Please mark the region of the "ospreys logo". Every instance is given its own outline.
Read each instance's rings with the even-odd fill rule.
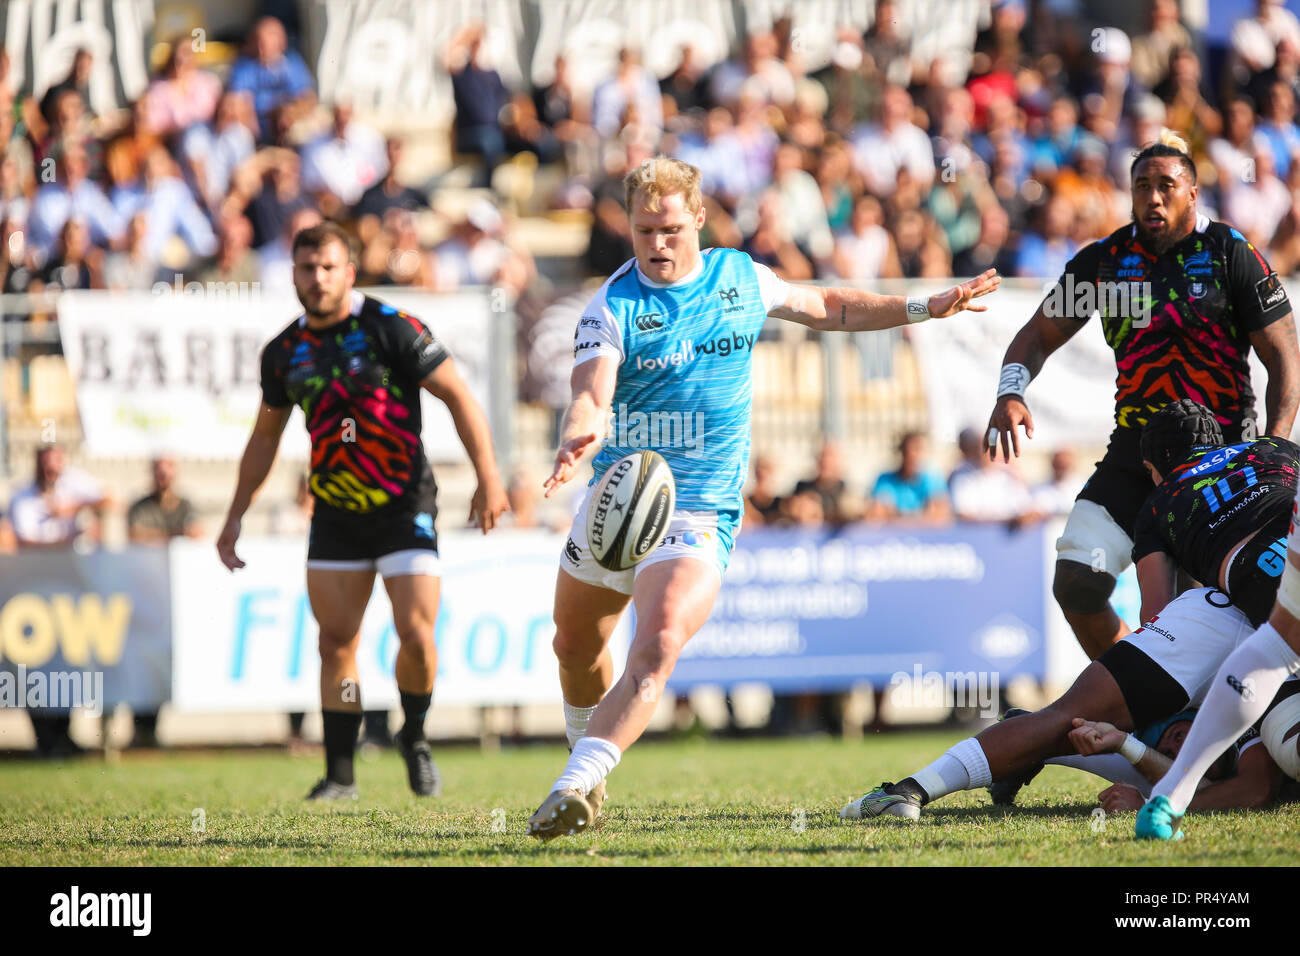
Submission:
[[[723,311],[726,312],[732,312],[741,311],[744,306],[737,304],[740,297],[739,290],[735,287],[728,289],[721,289],[717,291],[720,298],[727,306]]]
[[[634,320],[635,327],[642,332],[652,332],[661,331],[664,326],[663,319],[660,312],[651,312],[636,317]]]

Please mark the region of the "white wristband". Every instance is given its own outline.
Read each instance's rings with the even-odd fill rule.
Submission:
[[[1132,765],[1136,766],[1146,754],[1148,748],[1143,742],[1131,734],[1128,734],[1123,745],[1118,752],[1127,759]]]
[[[906,311],[909,323],[917,323],[926,321],[932,318],[928,304],[928,296],[911,296],[906,298]]]
[[[1023,399],[1028,386],[1032,379],[1032,375],[1026,366],[1020,363],[1009,363],[1002,368],[999,380],[997,399],[1007,395],[1014,395]]]

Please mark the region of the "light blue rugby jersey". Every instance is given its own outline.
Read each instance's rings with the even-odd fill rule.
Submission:
[[[745,253],[727,248],[702,249],[701,261],[691,274],[668,286],[644,277],[633,258],[609,278],[582,314],[575,336],[575,365],[602,354],[620,359],[609,430],[593,464],[596,481],[619,457],[649,447],[664,456],[676,479],[676,507],[687,511],[740,511],[743,507],[741,492],[746,478],[751,436],[752,352],[769,311],[785,303],[788,285]]]

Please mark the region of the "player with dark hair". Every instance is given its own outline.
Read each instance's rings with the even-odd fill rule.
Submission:
[[[1179,137],[1168,133],[1136,155],[1132,167],[1132,222],[1078,252],[1033,315],[1008,346],[987,436],[990,456],[1019,454],[1019,427],[1032,438],[1033,422],[1024,394],[1046,359],[1099,312],[1106,341],[1115,351],[1117,369],[1115,425],[1107,451],[1077,499],[1059,540],[1053,592],[1082,647],[1095,660],[1129,630],[1108,602],[1118,575],[1129,565],[1137,512],[1151,489],[1140,464],[1138,437],[1152,412],[1171,401],[1190,398],[1211,408],[1228,442],[1250,441],[1258,434],[1248,363],[1249,348],[1255,348],[1268,373],[1266,435],[1289,437],[1300,400],[1300,356],[1290,304],[1279,279],[1260,254],[1236,229],[1196,213],[1196,168]]]
[[[1280,572],[1276,550],[1284,545],[1289,502],[1296,493],[1300,448],[1286,440],[1268,437],[1224,447],[1215,413],[1191,401],[1178,401],[1156,412],[1140,436],[1143,466],[1156,486],[1138,511],[1132,555],[1142,593],[1144,626],[1121,639],[1088,666],[1064,695],[1041,711],[1001,722],[953,747],[934,763],[897,784],[885,784],[841,810],[845,818],[862,818],[887,813],[917,820],[922,805],[949,793],[1010,782],[1012,788],[1036,774],[1045,759],[1075,752],[1068,736],[1078,717],[1107,723],[1128,732],[1199,705],[1219,664],[1269,611]],[[1213,586],[1193,589],[1174,597],[1175,571],[1180,568]],[[1136,737],[1124,754],[1136,765],[1145,751]]]
[[[486,534],[509,505],[497,472],[487,421],[444,347],[420,320],[354,290],[355,274],[347,233],[329,221],[297,233],[293,243],[293,280],[304,313],[265,346],[261,361],[262,404],[240,464],[237,486],[217,547],[222,562],[232,571],[245,566],[235,553],[242,518],[273,464],[284,427],[295,404],[303,410],[312,444],[310,486],[314,499],[307,558],[307,593],[319,627],[326,775],[309,794],[309,799],[357,798],[352,760],[362,717],[356,657],[360,626],[379,571],[391,602],[397,639],[396,676],[405,722],[396,739],[414,793],[435,796],[441,784],[424,731],[436,670],[434,626],[439,600],[439,562],[435,529],[436,485],[421,444],[421,388],[446,403],[478,478],[469,513]]]

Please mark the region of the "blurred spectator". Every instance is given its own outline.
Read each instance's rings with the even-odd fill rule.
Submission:
[[[288,293],[294,289],[293,278],[292,239],[300,231],[320,223],[322,218],[319,212],[313,208],[306,206],[296,209],[286,222],[279,237],[257,249],[259,272],[258,281],[261,292],[265,294]]]
[[[1300,130],[1295,123],[1296,111],[1296,94],[1288,84],[1278,81],[1268,89],[1258,125],[1259,132],[1270,148],[1274,167],[1278,176],[1283,180],[1287,178],[1292,164],[1300,153]]]
[[[51,125],[55,125],[55,107],[62,94],[69,91],[77,93],[82,104],[90,111],[90,79],[93,67],[93,52],[88,48],[82,47],[75,51],[71,68],[62,80],[47,88],[40,101],[40,115]]]
[[[1108,235],[1131,219],[1132,195],[1121,191],[1107,178],[1106,165],[1108,154],[1107,145],[1090,133],[1081,138],[1072,155],[1070,164],[1058,172],[1055,182],[1056,195],[1066,200],[1072,207],[1076,222],[1075,232],[1091,238]]]
[[[229,189],[237,170],[253,157],[256,149],[255,134],[256,119],[253,113],[251,99],[247,93],[227,92],[220,97],[213,122],[191,125],[181,137],[179,153],[185,167],[187,180],[208,209],[215,212]]]
[[[471,24],[459,30],[449,43],[445,62],[451,78],[455,108],[454,131],[454,147],[457,152],[481,157],[486,165],[485,176],[480,180],[486,185],[491,172],[505,156],[504,136],[500,127],[500,115],[508,101],[509,93],[499,73],[490,65],[484,45],[484,27],[480,24]]]
[[[753,462],[753,485],[745,497],[745,504],[743,524],[752,527],[775,524],[781,520],[783,499],[777,494],[775,482],[775,468],[771,459],[765,455],[757,455]]]
[[[1075,451],[1068,446],[1059,448],[1052,453],[1050,462],[1051,476],[1049,481],[1033,487],[1030,492],[1035,512],[1045,517],[1064,517],[1069,514],[1087,476],[1080,476],[1076,471],[1077,459]]]
[[[709,88],[713,103],[731,108],[747,93],[762,104],[788,105],[793,101],[795,94],[794,80],[786,64],[778,58],[779,44],[772,31],[755,31],[746,38],[740,59],[729,58],[715,67],[711,74]]]
[[[780,277],[792,281],[799,281],[814,278],[813,266],[790,237],[782,199],[776,191],[770,189],[763,192],[759,199],[757,208],[758,220],[754,232],[745,240],[742,249],[758,263],[768,266]]]
[[[1165,76],[1169,69],[1171,54],[1178,49],[1189,49],[1193,46],[1191,34],[1180,22],[1178,0],[1150,0],[1148,11],[1148,32],[1135,37],[1132,43],[1131,70],[1138,81],[1148,89],[1153,89]]]
[[[1044,133],[1033,142],[1031,163],[1035,171],[1052,172],[1065,165],[1077,146],[1083,131],[1078,123],[1078,110],[1075,101],[1069,95],[1060,95],[1053,101],[1048,111]]]
[[[563,156],[563,144],[550,129],[540,121],[533,101],[526,93],[515,93],[503,110],[501,123],[505,139],[505,152],[510,155],[529,153],[536,157],[539,164],[552,164]]]
[[[797,482],[793,494],[794,498],[808,492],[816,493],[821,505],[821,510],[827,523],[838,526],[856,519],[859,515],[861,502],[855,498],[844,477],[843,451],[838,442],[829,440],[824,442],[819,451],[814,476]]]
[[[912,81],[911,40],[903,31],[899,7],[895,0],[877,0],[872,25],[866,32],[863,39],[864,56],[863,73],[881,85],[906,86]]]
[[[717,107],[707,111],[700,131],[687,131],[680,137],[676,157],[701,169],[701,190],[732,209],[751,189],[746,161],[740,142],[734,132],[731,114],[726,108]]]
[[[295,152],[281,149],[271,149],[259,153],[259,161],[263,166],[261,186],[244,211],[252,224],[254,233],[253,247],[259,249],[281,237],[289,219],[301,210],[308,209],[316,211],[311,199],[302,191],[300,159]]]
[[[872,521],[915,520],[927,523],[943,523],[951,519],[944,479],[927,466],[928,450],[928,439],[922,432],[907,432],[899,441],[899,467],[894,471],[883,473],[877,478],[870,492],[870,500],[865,517]]]
[[[672,72],[659,83],[661,94],[672,100],[678,113],[686,113],[707,108],[709,101],[705,71],[699,67],[695,49],[688,41],[681,46],[679,62]]]
[[[451,291],[466,285],[496,285],[506,288],[516,295],[524,289],[534,274],[533,262],[525,250],[511,246],[505,239],[505,223],[501,214],[489,200],[479,200],[472,205],[463,219],[454,226],[450,236],[434,248],[435,284],[440,291]]]
[[[1247,158],[1250,164],[1241,178],[1225,180],[1222,186],[1223,216],[1257,248],[1265,249],[1271,246],[1274,234],[1290,207],[1290,193],[1274,172],[1272,152],[1262,137],[1256,141],[1256,148]]]
[[[900,277],[902,273],[893,239],[884,227],[884,212],[879,202],[874,196],[862,195],[854,204],[850,228],[838,234],[835,239],[834,266],[836,274],[841,278],[857,281]]]
[[[34,281],[38,281],[21,223],[7,218],[0,222],[0,285],[0,292],[7,294],[27,292]],[[5,315],[4,321],[21,320],[26,316],[16,315],[12,317]]]
[[[1059,196],[1053,196],[1042,208],[1039,215],[1040,227],[1024,234],[1017,249],[1015,263],[1015,275],[1022,277],[1050,278],[1061,274],[1066,264],[1074,253],[1075,244],[1070,237],[1072,232],[1073,210],[1068,200]]]
[[[103,287],[98,267],[87,260],[90,249],[88,233],[84,223],[76,218],[68,218],[60,231],[59,240],[52,254],[38,275],[46,291],[84,290]]]
[[[949,477],[949,489],[953,513],[959,521],[978,523],[1016,523],[1033,512],[1033,503],[1027,487],[1008,465],[993,462],[982,447],[980,434],[975,428],[966,428],[959,434],[958,445],[963,460]]]
[[[142,211],[132,216],[127,227],[123,250],[111,252],[105,257],[104,272],[104,286],[113,290],[150,290],[156,282],[167,282],[175,277],[165,275],[158,260],[151,252],[148,245],[148,216]]]
[[[1255,115],[1252,105],[1244,99],[1236,99],[1226,109],[1226,128],[1223,137],[1212,140],[1208,146],[1208,154],[1217,169],[1221,192],[1231,188],[1230,183],[1238,183],[1250,177],[1253,164],[1253,154],[1264,139],[1255,131]]]
[[[217,226],[217,249],[211,260],[196,276],[196,280],[206,285],[238,283],[247,288],[259,282],[261,274],[258,254],[251,249],[252,229],[246,217],[232,213],[222,217]]]
[[[1300,47],[1300,21],[1293,12],[1284,8],[1280,0],[1256,0],[1255,16],[1236,21],[1231,34],[1231,47],[1234,58],[1234,70],[1239,87],[1245,87],[1253,76],[1274,66],[1278,45],[1284,41]]]
[[[75,144],[85,151],[88,159],[88,173],[93,176],[98,175],[104,143],[95,134],[94,123],[85,108],[83,97],[74,89],[65,89],[52,101],[50,122],[36,135],[32,136],[33,160],[44,173],[48,168],[47,159],[57,159],[59,153]],[[49,176],[41,176],[45,181]]]
[[[780,524],[806,528],[820,528],[828,522],[822,497],[815,488],[805,488],[801,490],[797,490],[781,501],[782,518]]]
[[[257,121],[260,142],[273,142],[277,131],[272,112],[279,111],[284,121],[290,124],[308,113],[315,104],[314,80],[297,52],[289,49],[284,25],[273,17],[264,17],[256,22],[249,36],[245,52],[232,66],[227,85],[228,91],[250,93]]]
[[[850,228],[856,196],[862,191],[853,168],[852,155],[845,143],[836,136],[831,136],[818,152],[815,175],[822,194],[823,205],[826,210],[828,224],[833,231],[840,232]]]
[[[895,241],[900,268],[905,278],[937,278],[952,276],[952,265],[942,238],[942,233],[932,219],[923,213],[913,209],[900,214],[894,222]]]
[[[104,246],[117,241],[123,233],[124,223],[118,211],[99,187],[87,178],[88,166],[85,150],[71,145],[56,162],[56,180],[39,186],[32,205],[27,237],[35,255],[42,257],[48,254],[67,219],[74,216],[86,222],[93,242]]]
[[[589,269],[597,275],[608,276],[633,257],[630,223],[625,205],[626,197],[623,178],[652,154],[642,145],[630,143],[622,150],[607,150],[605,160],[606,164],[605,175],[593,191],[592,221],[588,247],[584,257]],[[706,215],[706,228],[710,225]]]
[[[179,494],[175,488],[176,462],[169,456],[159,456],[151,462],[152,491],[133,503],[128,510],[128,536],[131,544],[166,544],[170,539],[180,537],[196,538],[203,535],[196,508],[189,499]]]
[[[362,250],[360,269],[365,278],[366,283],[432,288],[436,280],[432,255],[421,244],[413,215],[403,210],[391,209],[384,216],[382,230]]]
[[[1002,275],[1014,275],[1014,263],[1009,239],[1010,219],[1005,209],[998,202],[986,202],[981,209],[980,233],[975,245],[958,257],[954,258],[953,271],[956,276],[978,275],[989,268],[995,268]]]
[[[104,150],[103,163],[109,188],[129,186],[141,176],[148,155],[158,148],[165,148],[161,137],[148,127],[146,115],[146,99],[140,98],[131,106],[131,117],[128,123],[108,140]]]
[[[912,98],[901,86],[887,86],[882,95],[880,122],[864,126],[855,132],[854,143],[856,163],[864,178],[866,188],[877,196],[888,197],[896,190],[899,170],[908,169],[913,181],[923,190],[928,190],[935,177],[935,163],[930,139],[923,130],[912,122]]]
[[[820,191],[817,182],[803,167],[803,152],[796,144],[786,142],[778,147],[775,158],[773,178],[773,187],[782,200],[788,234],[803,254],[815,264],[819,273],[824,274],[829,271],[834,245]]]
[[[615,138],[626,124],[626,112],[629,106],[635,106],[639,121],[653,132],[651,141],[656,143],[663,128],[663,117],[658,82],[652,73],[642,65],[639,52],[629,47],[625,47],[618,53],[618,63],[614,75],[596,85],[592,95],[592,124],[600,135],[607,139]]]
[[[375,217],[371,228],[377,228],[386,211],[394,208],[413,213],[429,208],[429,201],[423,192],[405,185],[397,177],[397,166],[401,162],[404,150],[403,139],[389,136],[385,144],[385,159],[386,173],[380,181],[366,189],[351,211],[351,216],[358,221],[363,242],[366,238],[366,229],[359,224],[367,217]]]
[[[326,216],[334,215],[341,206],[351,206],[359,201],[366,189],[379,182],[389,170],[383,138],[371,128],[353,119],[352,103],[339,101],[333,105],[331,129],[303,148],[301,170],[302,188],[315,196],[317,204]]]
[[[158,135],[169,136],[186,130],[195,124],[211,122],[223,90],[221,82],[215,75],[197,66],[191,38],[183,36],[173,40],[165,65],[146,90],[144,96],[147,127]]]
[[[1158,120],[1181,133],[1185,138],[1192,156],[1198,158],[1205,155],[1211,140],[1221,134],[1224,119],[1211,104],[1207,89],[1203,82],[1200,58],[1190,49],[1178,49],[1173,52],[1167,77],[1154,87],[1153,91],[1167,106],[1167,114]],[[1136,139],[1134,145],[1140,149],[1148,143],[1156,141],[1158,131],[1156,136]],[[1135,110],[1140,118],[1143,109],[1140,105]]]
[[[216,239],[208,219],[179,175],[179,171],[165,148],[157,145],[146,157],[141,177],[135,182],[114,190],[113,203],[122,221],[128,221],[138,212],[145,212],[148,224],[147,249],[152,257],[164,261],[167,244],[174,238],[182,240],[188,253],[188,259],[211,256],[216,251]]]
[[[36,450],[34,482],[15,494],[10,504],[10,519],[19,548],[29,549],[66,549],[83,536],[88,543],[97,545],[100,538],[100,521],[111,500],[98,481],[79,469],[66,467],[63,449],[57,445],[44,445]],[[80,522],[83,516],[87,519],[84,528]]]

